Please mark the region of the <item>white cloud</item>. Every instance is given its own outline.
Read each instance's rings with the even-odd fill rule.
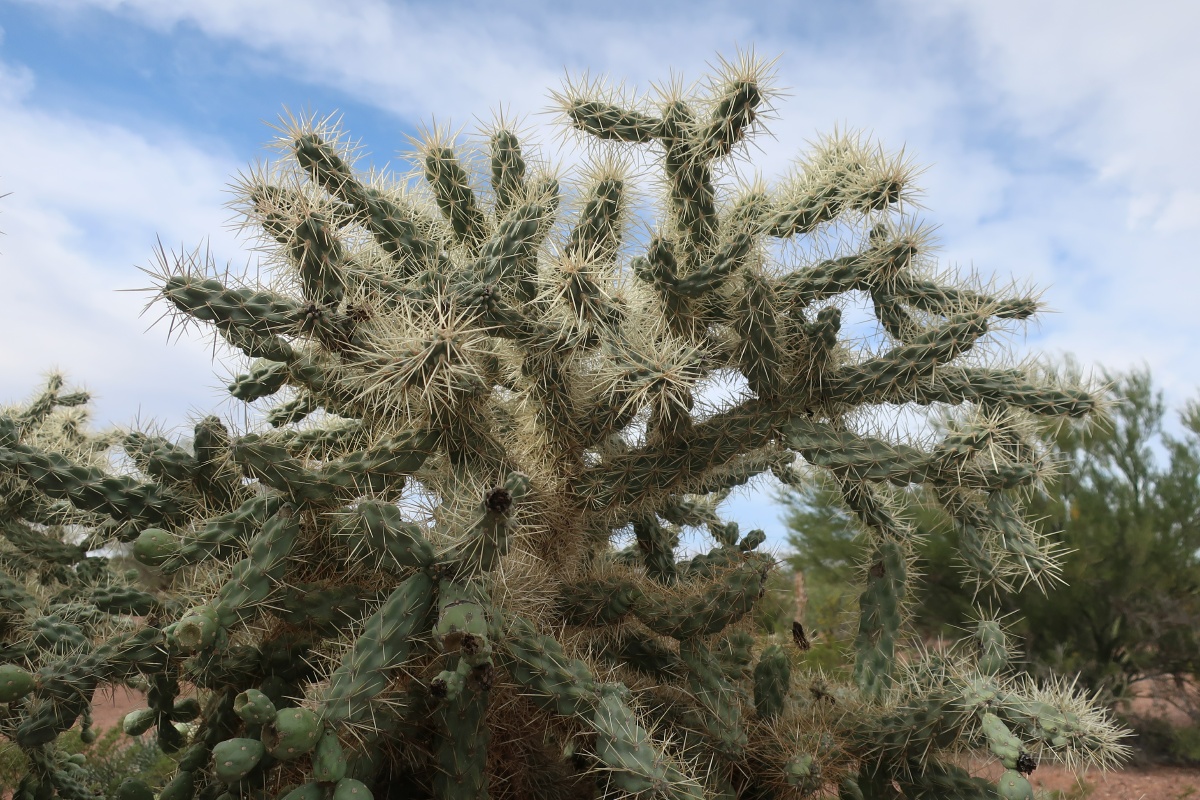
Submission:
[[[11,194],[0,203],[0,254],[5,288],[0,325],[0,400],[12,401],[35,392],[44,371],[58,365],[73,383],[85,385],[96,394],[98,422],[128,423],[136,413],[178,424],[191,404],[209,405],[215,383],[207,345],[188,337],[169,344],[165,326],[144,332],[157,313],[138,318],[149,294],[117,291],[145,286],[150,282],[134,265],[149,265],[158,235],[168,244],[194,244],[211,235],[214,248],[233,257],[238,251],[231,234],[224,230],[225,182],[236,166],[221,155],[203,152],[177,136],[160,136],[157,141],[111,123],[42,111],[35,105],[35,82],[30,72],[0,63],[0,152],[17,155],[4,160],[0,189]]]

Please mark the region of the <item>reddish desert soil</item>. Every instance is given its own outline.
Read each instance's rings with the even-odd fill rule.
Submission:
[[[1059,765],[1044,765],[1035,770],[1029,778],[1039,796],[1054,796],[1050,793],[1057,791],[1061,799],[1114,800],[1200,800],[1200,770],[1171,767],[1130,768],[1104,773],[1093,771],[1077,774]],[[973,771],[988,777],[998,777],[1003,769],[995,763]]]

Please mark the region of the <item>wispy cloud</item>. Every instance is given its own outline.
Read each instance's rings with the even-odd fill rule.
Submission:
[[[206,237],[232,254],[237,251],[226,228],[225,185],[236,164],[225,155],[201,151],[180,137],[154,141],[114,124],[41,111],[29,102],[36,86],[31,72],[0,62],[0,152],[6,153],[0,187],[11,194],[0,203],[0,224],[6,235],[0,242],[5,289],[0,320],[0,388],[5,401],[33,392],[43,372],[55,365],[98,395],[98,419],[128,422],[136,413],[179,422],[189,406],[214,397],[210,352],[202,342],[185,337],[168,344],[165,328],[144,336],[144,329],[155,316],[139,317],[149,294],[116,291],[144,286],[150,281],[135,266],[147,264],[158,237],[168,244],[193,246]]]

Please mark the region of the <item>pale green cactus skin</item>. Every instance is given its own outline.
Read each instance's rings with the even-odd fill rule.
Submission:
[[[1012,673],[1003,628],[988,618],[962,647],[901,662],[913,536],[893,493],[911,484],[930,486],[964,533],[964,561],[987,582],[1052,575],[1054,555],[1024,519],[1019,490],[1037,486],[1051,468],[1031,433],[1034,416],[1086,417],[1096,405],[1090,394],[1017,369],[986,366],[987,334],[1032,316],[1036,301],[958,285],[932,271],[925,234],[903,212],[915,192],[910,165],[850,136],[826,139],[777,187],[728,177],[774,97],[765,67],[748,58],[725,66],[696,98],[665,88],[655,102],[630,103],[596,85],[568,86],[557,98],[567,124],[591,142],[591,162],[569,186],[510,127],[497,122],[479,148],[435,134],[415,158],[425,184],[413,189],[356,171],[339,132],[322,122],[293,122],[281,140],[289,158],[243,179],[244,213],[277,254],[274,287],[235,284],[186,259],[162,261],[161,300],[251,360],[229,390],[239,401],[272,403],[266,430],[235,436],[215,416],[200,421],[190,444],[134,432],[116,439],[42,435],[56,414],[85,400],[58,389],[0,417],[2,613],[0,727],[31,759],[18,798],[79,797],[51,742],[84,714],[99,685],[125,682],[146,689],[149,708],[126,719],[130,731],[153,731],[182,761],[160,799],[410,797],[456,798],[792,798],[837,791],[844,798],[1019,796],[1030,755],[1110,764],[1122,755],[1118,729],[1067,688],[1037,688]],[[773,564],[760,530],[743,534],[715,511],[729,490],[767,471],[794,482],[805,468],[830,476],[859,520],[867,553],[853,681],[839,687],[805,669],[798,647],[754,640],[751,618]],[[130,543],[135,558],[173,580],[178,592],[147,593],[78,567],[64,583],[71,616],[24,588],[22,571],[98,562],[84,553],[104,543]],[[861,427],[865,412],[903,403],[956,410],[933,445],[888,440]],[[869,297],[881,346],[860,352],[841,330],[844,303]],[[999,788],[966,774],[949,758],[966,747],[989,749],[1010,771]],[[639,240],[638,164],[659,168],[659,213],[647,241]],[[716,401],[706,386],[729,374],[745,380],[742,393]],[[712,548],[685,558],[680,533],[707,530]],[[83,547],[66,543],[53,526],[71,523],[90,531]],[[130,469],[113,473],[100,456],[117,443]],[[810,258],[836,229],[843,238],[836,257]],[[196,687],[197,698],[179,700],[181,682]]]

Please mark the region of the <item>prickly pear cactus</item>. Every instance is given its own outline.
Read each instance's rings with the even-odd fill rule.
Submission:
[[[1021,498],[1053,469],[1032,433],[1037,416],[1087,416],[1094,399],[1025,370],[993,365],[994,337],[1035,313],[1036,300],[965,285],[933,270],[926,234],[904,212],[915,192],[910,165],[853,136],[828,137],[779,185],[738,178],[737,160],[772,109],[766,69],[749,59],[725,65],[695,97],[672,85],[647,100],[628,100],[598,84],[569,85],[556,97],[566,125],[593,146],[571,182],[501,121],[474,144],[435,134],[419,144],[415,180],[395,181],[359,170],[341,133],[324,122],[290,122],[279,142],[287,157],[243,177],[242,209],[274,269],[269,284],[241,283],[191,257],[161,257],[160,299],[182,318],[203,324],[248,360],[229,392],[265,409],[269,427],[239,435],[209,416],[186,443],[131,432],[122,442],[131,469],[113,473],[86,451],[43,440],[28,413],[8,414],[0,428],[0,468],[14,497],[81,516],[90,543],[127,543],[137,558],[175,581],[163,598],[74,596],[80,608],[120,613],[118,630],[71,629],[78,642],[58,656],[55,632],[36,650],[5,650],[3,723],[33,764],[20,797],[75,796],[46,762],[55,736],[75,723],[100,684],[133,680],[149,687],[149,708],[126,719],[131,732],[155,731],[182,759],[161,800],[278,797],[592,798],[601,796],[787,798],[836,793],[845,798],[1020,796],[1035,759],[1054,757],[1105,765],[1120,757],[1119,731],[1068,687],[1037,685],[1013,673],[1003,629],[986,617],[970,639],[945,653],[900,655],[913,540],[895,495],[913,483],[931,487],[960,527],[964,561],[986,582],[1053,576],[1055,556],[1024,519]],[[774,562],[759,531],[742,532],[715,511],[729,490],[768,470],[794,481],[805,468],[830,476],[861,523],[867,555],[853,681],[841,686],[806,669],[800,649],[755,638],[749,618]],[[938,437],[903,440],[871,431],[871,421],[895,406],[942,410]],[[967,774],[958,755],[989,750],[1008,770],[998,787]],[[4,609],[28,629],[57,631],[52,613],[12,600]],[[842,330],[844,310],[859,306],[874,316]],[[174,703],[181,685],[195,687],[195,713]],[[708,536],[702,552],[683,552],[682,534]],[[26,517],[42,539],[54,520]]]

